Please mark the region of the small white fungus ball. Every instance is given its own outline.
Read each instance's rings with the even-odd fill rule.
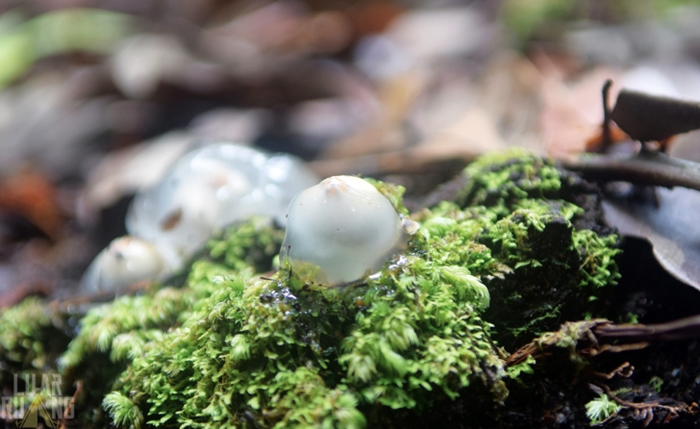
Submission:
[[[320,271],[316,278],[319,282],[328,284],[353,281],[380,269],[387,259],[402,246],[405,236],[400,217],[388,199],[369,183],[357,177],[345,176],[329,177],[317,185],[306,189],[295,197],[289,207],[286,233],[282,248],[281,257],[289,259],[293,268],[295,260],[319,266]]]
[[[108,247],[101,251],[89,267],[83,279],[82,291],[86,293],[113,292],[121,292],[129,285],[137,281],[155,279],[159,278],[165,267],[162,259],[156,248],[148,242],[129,236],[125,236],[113,240]]]

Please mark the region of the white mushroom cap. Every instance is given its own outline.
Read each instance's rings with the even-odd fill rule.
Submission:
[[[161,252],[173,270],[178,269],[184,261],[202,247],[212,233],[220,224],[219,219],[222,215],[222,200],[228,198],[236,200],[251,190],[251,185],[245,176],[234,170],[230,170],[218,160],[194,158],[184,165],[178,164],[172,173],[167,175],[158,186],[136,196],[127,215],[126,222],[127,230],[130,234],[152,242]]]
[[[252,215],[268,215],[274,217],[283,224],[286,209],[295,194],[318,181],[301,161],[288,155],[271,156],[264,152],[244,146],[227,143],[218,143],[205,146],[190,152],[178,160],[157,186],[137,194],[126,218],[127,231],[132,235],[152,242],[159,250],[173,271],[179,269],[185,261],[201,248],[214,231]]]
[[[108,247],[101,251],[91,264],[84,277],[81,288],[84,293],[111,292],[121,292],[127,286],[137,281],[160,278],[165,266],[157,249],[148,242],[129,236],[125,236],[113,240]]]
[[[386,261],[403,243],[405,235],[402,228],[400,217],[390,202],[373,186],[360,178],[348,176],[338,176],[329,178],[297,195],[289,206],[287,229],[280,256],[289,258],[293,266],[295,260],[316,264],[321,270],[316,279],[323,283],[351,282],[379,269]]]
[[[230,143],[217,143],[204,146],[182,156],[156,185],[137,194],[127,214],[126,227],[131,237],[117,239],[95,259],[83,279],[83,292],[112,289],[118,292],[120,287],[138,280],[154,280],[174,273],[205,244],[213,232],[252,215],[267,215],[273,217],[282,225],[286,224],[285,214],[290,202],[297,193],[317,182],[315,175],[298,159],[289,155],[271,155],[255,149]]]

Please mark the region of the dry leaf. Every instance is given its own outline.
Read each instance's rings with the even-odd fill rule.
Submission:
[[[660,141],[676,135],[700,128],[700,104],[667,97],[656,96],[638,92],[622,90],[619,94],[614,108],[611,113],[610,118],[616,122],[620,128],[636,140],[645,141]]]
[[[663,267],[676,278],[700,290],[700,225],[697,220],[697,216],[700,211],[700,192],[683,188],[677,187],[673,189],[656,188],[659,203],[658,207],[649,202],[608,200],[603,203],[605,219],[609,225],[617,227],[622,234],[645,238],[652,243],[654,255]]]

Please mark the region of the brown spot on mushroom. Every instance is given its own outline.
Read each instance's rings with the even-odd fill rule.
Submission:
[[[183,214],[181,208],[177,208],[162,221],[160,226],[162,231],[167,231],[171,230],[177,226],[181,219]]]

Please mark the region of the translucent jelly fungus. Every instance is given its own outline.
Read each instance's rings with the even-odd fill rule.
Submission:
[[[316,278],[319,282],[328,284],[354,281],[381,268],[388,258],[402,246],[406,237],[400,217],[390,202],[373,186],[360,178],[348,176],[329,177],[317,185],[306,189],[295,197],[289,207],[287,228],[281,254],[282,258],[288,258],[293,268],[296,261],[314,264],[320,268]]]
[[[297,193],[319,181],[300,159],[287,155],[271,155],[249,147],[227,143],[218,143],[205,146],[187,153],[177,161],[154,187],[137,193],[126,217],[126,227],[129,234],[152,245],[164,264],[163,273],[171,273],[179,269],[208,240],[212,233],[232,223],[252,215],[267,215],[275,219],[282,225],[286,224],[285,214],[291,200]],[[97,258],[89,270],[103,272],[103,284],[127,284],[134,281],[134,276],[120,277],[119,271],[110,271],[101,269],[102,259]],[[91,284],[95,276],[86,276],[84,289],[93,290],[97,287]],[[144,276],[135,280],[154,279],[144,270]],[[114,278],[107,280],[107,272],[116,274]]]
[[[214,230],[254,214],[270,215],[284,224],[284,213],[291,199],[300,191],[315,182],[315,178],[300,161],[287,155],[272,156],[251,148],[229,144],[213,144],[188,153],[175,164],[158,185],[136,196],[126,218],[127,231],[132,235],[150,241],[156,245],[170,266],[176,268],[202,246]]]
[[[163,273],[165,266],[160,254],[151,243],[129,236],[114,239],[108,247],[101,251],[90,266],[83,279],[85,292],[95,293],[102,292],[112,292],[128,284],[145,279],[157,279]]]

